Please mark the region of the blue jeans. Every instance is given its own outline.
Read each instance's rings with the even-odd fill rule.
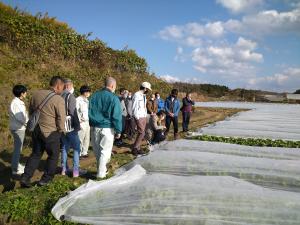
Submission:
[[[21,151],[22,151],[25,134],[25,130],[11,130],[12,135],[14,140],[14,149],[11,162],[12,171],[17,171],[18,169],[19,162],[20,158]]]
[[[67,170],[68,169],[67,160],[67,155],[70,148],[73,148],[73,171],[75,170],[79,170],[79,162],[80,146],[80,142],[78,134],[78,131],[73,131],[65,134],[62,138],[62,167]]]
[[[174,131],[174,135],[178,133],[178,117],[176,116],[172,117],[168,116],[166,116],[166,122],[165,120],[166,128],[166,133],[168,133],[170,128],[171,122],[173,123]]]

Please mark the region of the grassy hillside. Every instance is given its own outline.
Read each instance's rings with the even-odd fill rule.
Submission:
[[[136,54],[134,50],[115,50],[109,47],[99,39],[91,40],[89,38],[90,34],[83,35],[76,32],[66,24],[58,21],[45,15],[38,14],[34,16],[20,10],[11,8],[0,2],[0,85],[2,93],[0,97],[0,134],[2,138],[0,140],[0,150],[8,147],[11,143],[8,128],[8,119],[7,108],[13,96],[11,92],[13,85],[21,83],[26,85],[29,90],[29,98],[31,90],[47,87],[49,78],[54,75],[59,75],[70,78],[74,80],[77,91],[81,85],[86,84],[90,85],[94,91],[102,86],[106,76],[113,76],[117,79],[118,87],[124,87],[134,91],[138,89],[140,83],[146,80],[150,82],[153,86],[154,91],[159,90],[164,96],[170,91],[171,86],[165,82],[148,73],[148,66],[146,60]]]
[[[239,88],[235,89],[230,89],[226,86],[222,85],[208,84],[193,84],[181,82],[177,82],[172,85],[179,90],[184,93],[189,92],[194,93],[195,99],[199,101],[213,101],[217,100],[226,101],[257,101],[264,102],[268,100],[264,98],[264,95],[275,95],[279,93],[257,90],[251,90]]]

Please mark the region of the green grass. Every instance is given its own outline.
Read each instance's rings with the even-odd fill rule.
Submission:
[[[60,198],[66,195],[70,191],[76,189],[80,185],[85,182],[85,179],[80,178],[76,179],[69,179],[65,177],[57,176],[48,186],[40,187],[35,186],[29,189],[19,189],[5,193],[0,195],[1,200],[0,205],[0,212],[2,220],[2,223],[21,222],[25,224],[71,224],[64,222],[61,223],[54,218],[51,214],[51,209],[58,200]]]
[[[266,139],[252,138],[248,138],[228,137],[224,137],[208,135],[199,135],[201,136],[190,137],[189,139],[204,141],[221,142],[235,144],[250,146],[274,147],[295,148],[300,148],[300,141],[279,140]]]
[[[58,221],[52,216],[51,211],[52,208],[60,198],[66,196],[70,191],[74,190],[83,184],[87,182],[89,178],[95,179],[95,174],[96,168],[89,168],[88,174],[83,177],[75,178],[71,178],[67,176],[60,176],[62,175],[55,176],[54,180],[46,186],[42,187],[34,186],[28,189],[24,189],[20,188],[0,194],[0,224],[34,224],[38,225],[59,224],[74,224],[69,222],[63,221],[62,222]],[[114,154],[109,165],[109,174],[105,179],[110,178],[115,170],[125,164],[133,160],[133,156],[127,152],[122,154]]]

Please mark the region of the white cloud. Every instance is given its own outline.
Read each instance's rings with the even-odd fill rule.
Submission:
[[[264,57],[258,49],[258,45],[254,40],[258,41],[265,37],[269,37],[275,35],[300,35],[300,3],[292,0],[294,8],[288,11],[282,12],[275,10],[266,10],[258,12],[251,11],[251,13],[241,17],[241,19],[230,19],[226,21],[212,21],[205,23],[198,23],[194,22],[181,25],[176,25],[168,26],[161,30],[158,34],[161,39],[176,42],[179,46],[175,57],[175,61],[184,62],[190,59],[192,61],[194,69],[200,72],[200,76],[210,77],[205,79],[217,83],[223,83],[228,86],[253,87],[272,89],[272,85],[274,85],[274,90],[282,90],[280,85],[283,84],[287,87],[294,85],[290,80],[299,80],[292,72],[292,68],[288,71],[281,72],[261,79],[257,77],[258,68],[256,64],[264,62]],[[264,1],[245,1],[236,1],[228,0],[226,4],[232,7],[232,11],[239,12],[246,11],[252,7],[262,5]],[[240,36],[235,43],[227,42],[235,36],[229,36],[229,34],[234,34]],[[225,1],[220,0],[219,3],[225,5]],[[169,76],[168,80],[173,80]]]
[[[224,29],[222,23],[223,22],[218,21],[217,22],[211,23],[207,23],[205,26],[205,33],[207,36],[216,37],[214,38],[221,37],[224,33]]]
[[[256,43],[250,40],[245,39],[240,37],[236,43],[232,45],[227,44],[222,46],[209,46],[205,48],[197,48],[193,50],[192,57],[192,61],[195,63],[194,68],[199,71],[203,73],[208,73],[216,75],[220,75],[223,77],[228,77],[233,76],[235,77],[252,76],[255,71],[255,66],[254,68],[253,63],[259,63],[263,61],[263,55],[254,51],[256,47]]]
[[[254,42],[253,41],[244,39],[245,38],[240,37],[237,42],[237,46],[243,49],[247,49],[252,50],[256,48],[257,44]]]
[[[217,38],[222,37],[225,31],[222,22],[218,21],[216,22],[203,24],[195,23],[188,23],[184,25],[173,25],[165,27],[164,29],[158,32],[158,37],[164,40],[169,41],[174,41],[180,44],[192,47],[196,47],[201,46],[202,42],[202,38],[206,37],[209,38]]]
[[[203,24],[194,22],[183,25],[174,25],[168,26],[159,31],[158,35],[161,39],[169,41],[174,41],[183,45],[194,47],[198,47],[202,45],[204,39],[210,39],[214,40],[222,38],[229,33],[233,33],[241,35],[247,35],[257,37],[261,37],[271,35],[286,35],[292,33],[300,34],[300,4],[299,7],[293,9],[293,10],[285,12],[279,12],[275,10],[262,11],[255,14],[248,15],[239,20],[230,19],[226,21],[216,21]]]
[[[296,68],[290,67],[280,73],[275,73],[274,75],[263,77],[258,77],[250,79],[249,79],[248,83],[248,87],[251,88],[257,89],[261,89],[273,91],[289,92],[293,92],[298,89],[299,89],[300,79],[300,67]]]
[[[264,1],[265,0],[217,0],[216,2],[224,7],[234,13],[248,12],[253,10],[262,5],[263,5]]]
[[[164,40],[169,40],[176,39],[174,40],[182,38],[183,34],[182,28],[179,26],[173,25],[171,26],[165,27],[164,29],[159,32],[159,37],[163,39]]]
[[[293,33],[300,34],[300,8],[297,8],[287,12],[279,12],[275,10],[262,11],[256,14],[252,15],[243,16],[242,20],[229,20],[223,24],[225,31],[232,32],[242,34],[246,34],[254,36],[265,36],[269,35],[280,34],[284,35],[286,34]]]
[[[179,78],[174,76],[168,75],[162,75],[164,76],[159,76],[159,78],[164,80],[165,81],[169,83],[181,82],[190,83],[208,83],[208,82],[203,80],[198,77],[194,77],[190,78],[191,77],[186,77],[182,79]]]
[[[180,79],[176,77],[169,75],[162,75],[164,76],[159,76],[159,78],[169,83],[181,82],[180,81]]]

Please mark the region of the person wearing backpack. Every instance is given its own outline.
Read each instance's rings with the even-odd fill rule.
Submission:
[[[11,162],[12,174],[15,175],[20,175],[24,173],[24,169],[25,167],[19,163],[20,157],[21,152],[23,147],[23,143],[25,136],[26,126],[28,119],[28,113],[27,113],[25,104],[23,101],[26,97],[27,93],[27,89],[25,86],[21,85],[15,85],[12,91],[15,97],[12,101],[9,108],[9,124],[10,130],[14,140],[14,148]]]
[[[29,110],[29,115],[32,115],[40,107],[40,112],[38,123],[35,127],[32,133],[32,152],[26,163],[24,172],[21,178],[20,183],[22,187],[30,187],[31,185],[30,180],[39,165],[42,156],[45,150],[47,152],[48,156],[42,177],[38,183],[38,185],[43,186],[49,183],[53,178],[55,174],[60,150],[60,140],[61,136],[65,131],[65,121],[66,117],[64,100],[60,95],[64,88],[64,82],[62,77],[58,76],[53,76],[50,81],[50,89],[46,90],[40,90],[33,93],[30,103]],[[39,106],[47,99],[43,107]]]
[[[66,175],[68,168],[67,161],[69,148],[73,148],[73,177],[79,177],[79,169],[80,141],[78,133],[81,129],[76,107],[76,99],[74,95],[74,91],[73,82],[69,79],[65,79],[65,89],[62,95],[63,99],[65,100],[66,120],[65,126],[66,130],[66,134],[62,138],[62,169],[61,174]]]

